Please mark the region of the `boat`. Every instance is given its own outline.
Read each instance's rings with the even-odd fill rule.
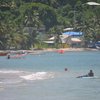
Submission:
[[[56,51],[61,54],[65,53],[63,52],[65,51],[61,49],[61,50]]]
[[[12,59],[17,58],[22,58],[26,56],[27,55],[26,51],[25,53],[20,53],[16,54],[15,52],[15,54],[9,53],[7,56],[8,59],[14,58]]]
[[[25,54],[17,54],[9,57],[12,58],[22,58],[27,55]]]
[[[7,56],[8,52],[0,52],[0,56]]]

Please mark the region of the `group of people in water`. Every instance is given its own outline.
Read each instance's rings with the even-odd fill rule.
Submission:
[[[88,74],[80,76],[76,77],[78,78],[87,77],[94,77],[94,73],[91,69]],[[67,67],[66,69],[65,67],[65,71],[68,71]]]

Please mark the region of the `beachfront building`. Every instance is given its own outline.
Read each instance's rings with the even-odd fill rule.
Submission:
[[[59,36],[60,40],[60,42],[62,45],[62,47],[68,47],[66,46],[71,47],[82,47],[83,41],[82,42],[82,37],[83,33],[81,32],[76,32],[71,31],[67,32],[63,32],[62,35]],[[56,36],[53,36],[49,38],[45,41],[43,42],[49,45],[50,46],[54,46],[56,38]]]
[[[61,34],[63,35],[67,35],[69,37],[66,39],[66,43],[72,47],[82,47],[83,43],[83,37],[82,39],[83,33],[81,32],[67,31],[69,32],[65,32]]]

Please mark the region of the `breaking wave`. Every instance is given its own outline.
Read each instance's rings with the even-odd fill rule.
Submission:
[[[22,71],[10,70],[0,70],[0,74],[3,73],[8,74],[6,73],[11,74],[17,73],[15,74],[20,73],[24,72]]]
[[[22,78],[26,80],[41,80],[51,78],[55,77],[54,76],[54,74],[49,72],[37,72],[35,73],[23,76],[19,76]]]
[[[16,84],[27,81],[43,80],[47,79],[54,78],[54,73],[52,72],[31,72],[25,71],[11,70],[0,70],[0,84]]]

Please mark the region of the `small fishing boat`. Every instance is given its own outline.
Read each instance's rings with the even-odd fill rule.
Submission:
[[[10,58],[24,58],[22,57],[26,56],[26,54],[18,54],[10,56]]]
[[[26,56],[27,54],[27,52],[22,52],[24,53],[9,53],[7,56],[8,59],[15,58],[22,58]]]
[[[64,52],[64,50],[63,49],[56,51],[61,54],[65,53]]]
[[[0,56],[7,56],[8,52],[0,52]]]

